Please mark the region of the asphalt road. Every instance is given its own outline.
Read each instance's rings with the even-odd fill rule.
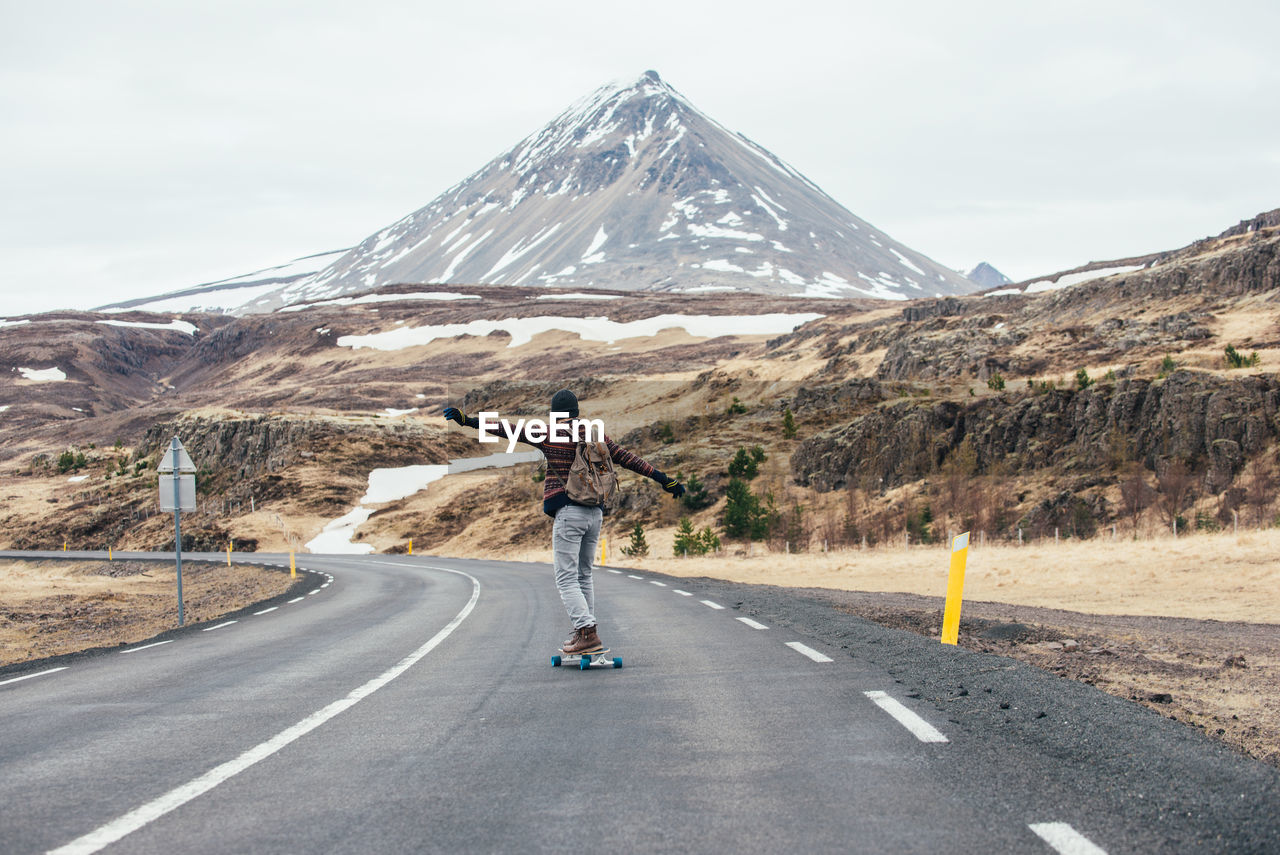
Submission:
[[[571,850],[657,852],[1275,852],[1280,844],[1280,774],[1138,707],[1011,661],[960,651],[822,610],[811,601],[704,580],[688,582],[635,571],[597,571],[601,635],[626,666],[588,671],[551,667],[550,657],[569,629],[546,566],[399,556],[303,557],[311,581],[303,591],[224,621],[168,634],[151,643],[0,672],[0,849],[4,852],[561,852]],[[937,686],[968,679],[952,708]],[[240,560],[287,562],[287,557],[241,555]]]

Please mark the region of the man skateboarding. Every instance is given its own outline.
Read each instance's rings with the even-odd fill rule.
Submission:
[[[563,653],[585,655],[605,650],[596,621],[592,573],[604,508],[582,504],[569,499],[565,486],[580,443],[538,431],[531,435],[531,427],[522,421],[513,426],[504,420],[496,423],[486,422],[508,438],[531,445],[543,453],[547,465],[544,483],[543,511],[554,519],[552,537],[556,585],[574,630],[562,647]],[[683,485],[605,436],[603,440],[611,460],[618,465],[656,481],[668,493],[677,499],[686,491]],[[575,421],[579,416],[578,399],[572,391],[563,388],[551,398],[552,424],[559,415]],[[481,428],[480,419],[468,416],[457,407],[445,407],[443,417],[466,427]]]

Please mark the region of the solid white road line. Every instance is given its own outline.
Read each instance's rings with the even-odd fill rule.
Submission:
[[[1029,828],[1061,855],[1108,855],[1105,851],[1079,833],[1069,823],[1059,822],[1030,824]]]
[[[125,654],[135,652],[170,643],[173,643],[174,639],[164,641],[156,642],[138,647],[123,650],[119,652]]]
[[[232,620],[210,627],[203,629],[204,632],[213,631],[236,623],[239,621]]]
[[[657,586],[663,587],[667,587],[666,583],[659,581],[654,580],[650,580],[650,584]]]
[[[765,630],[769,628],[767,626],[753,620],[753,619],[745,617],[738,617],[737,620],[754,629],[761,630]]]
[[[300,596],[290,600],[285,604],[291,604],[299,602],[306,598],[304,596]]]
[[[832,662],[832,659],[800,642],[787,642],[786,645],[816,662],[822,663]]]
[[[628,578],[640,580],[644,577],[642,577],[638,575],[630,575],[629,573]]]
[[[725,608],[723,606],[709,600],[701,600],[700,602],[705,605],[715,610],[722,610]]]
[[[267,740],[247,750],[237,757],[210,770],[203,775],[52,851],[48,855],[89,855],[100,850],[172,811],[275,753],[385,686],[429,653],[449,636],[474,609],[480,593],[480,582],[468,574],[442,567],[432,569],[464,576],[472,581],[473,589],[470,599],[460,612],[442,629],[428,641],[384,673],[357,688],[343,698],[334,702]]]
[[[689,592],[677,589],[673,589],[673,592],[679,595],[688,597],[693,595]]]
[[[64,670],[70,666],[62,666],[9,679],[0,681],[0,686],[18,682]]]
[[[883,691],[868,691],[863,694],[900,723],[922,742],[939,743],[949,742],[947,737],[915,713]]]
[[[255,617],[256,616],[266,614],[270,612],[274,611],[278,609],[278,607],[271,607],[266,609],[253,613]]]

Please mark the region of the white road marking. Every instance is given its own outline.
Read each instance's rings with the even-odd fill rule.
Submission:
[[[320,589],[316,589],[309,592],[308,592],[307,596],[309,596],[317,594],[320,592]]]
[[[693,595],[689,592],[677,589],[673,589],[673,592],[679,595],[688,597]]]
[[[633,575],[629,574],[628,577],[632,579],[640,580],[644,577],[642,577],[638,575]]]
[[[614,569],[608,569],[608,572],[619,575],[623,574],[622,573],[622,571]]]
[[[270,612],[274,611],[278,609],[278,607],[271,607],[266,609],[253,613],[255,617],[256,616],[266,614]]]
[[[236,623],[239,621],[231,620],[214,626],[203,629],[204,632],[213,631]]]
[[[766,630],[768,627],[747,617],[738,617],[737,620],[754,629],[761,630]]]
[[[169,640],[162,641],[120,651],[120,653],[131,653],[174,642],[173,638]]]
[[[715,610],[722,610],[725,608],[723,606],[709,600],[701,600],[700,602],[705,605]]]
[[[321,585],[321,589],[327,588],[332,583],[330,582],[326,582],[325,584]]]
[[[451,621],[427,642],[382,674],[357,688],[341,699],[332,703],[269,739],[247,750],[235,758],[211,769],[203,775],[52,851],[48,855],[89,855],[100,850],[183,805],[270,756],[385,686],[433,650],[451,634],[474,609],[480,593],[480,582],[468,574],[442,567],[432,569],[464,576],[473,582],[473,590],[469,601]]]
[[[657,586],[663,587],[667,587],[666,583],[659,581],[654,580],[650,580],[650,584]]]
[[[70,666],[62,666],[9,679],[0,681],[0,686],[18,682],[64,670]]]
[[[900,723],[922,742],[941,743],[949,742],[947,737],[915,713],[883,691],[868,691],[863,694]]]
[[[1059,822],[1030,824],[1029,828],[1040,837],[1061,855],[1107,855],[1105,851],[1079,833],[1069,823]]]
[[[786,642],[786,645],[816,662],[822,663],[834,661],[831,658],[799,642]]]
[[[300,596],[290,600],[285,604],[291,604],[299,602],[306,598],[304,596]]]

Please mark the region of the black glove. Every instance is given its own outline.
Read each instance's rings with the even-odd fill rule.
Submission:
[[[443,415],[445,419],[454,421],[461,425],[465,425],[465,414],[461,409],[452,406],[444,408]]]
[[[676,499],[680,499],[684,494],[686,490],[684,485],[675,479],[672,479],[663,484],[664,491],[670,494]]]

